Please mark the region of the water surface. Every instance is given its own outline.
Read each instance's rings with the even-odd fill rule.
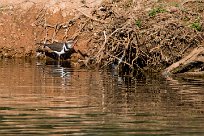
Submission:
[[[120,77],[115,71],[105,72],[80,69],[73,69],[65,66],[49,64],[50,65],[40,64],[35,61],[15,60],[0,60],[0,135],[74,135],[102,135],[115,135],[119,136],[128,135],[149,136],[166,135],[187,136],[204,135],[204,79],[188,78],[170,78],[165,79],[161,77],[154,78],[152,77],[138,79],[127,77]]]

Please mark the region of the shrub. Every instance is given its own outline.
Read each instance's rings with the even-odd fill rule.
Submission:
[[[167,11],[166,10],[160,7],[156,8],[155,8],[149,11],[149,16],[152,17],[159,13],[163,13]]]
[[[141,20],[135,20],[136,27],[137,25],[140,29],[142,25],[142,24]]]
[[[193,22],[191,25],[191,29],[192,28],[198,31],[201,31],[202,27],[201,23],[197,22]]]

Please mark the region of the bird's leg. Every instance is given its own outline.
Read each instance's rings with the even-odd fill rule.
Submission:
[[[60,55],[58,57],[57,64],[59,67],[60,63]]]
[[[59,62],[61,60],[60,55],[59,53],[58,60]]]

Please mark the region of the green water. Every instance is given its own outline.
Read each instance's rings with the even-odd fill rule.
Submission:
[[[13,135],[17,136],[22,135],[47,135],[51,136],[62,135],[68,136],[77,135],[110,136],[108,135],[123,136],[129,135],[140,136],[157,136],[162,135],[166,136],[170,135],[177,136],[199,136],[204,135],[204,79],[188,78],[173,78],[169,77],[165,79],[161,77],[136,79],[128,77],[124,77],[118,76],[116,72],[112,71],[108,72],[95,71],[80,69],[73,69],[56,65],[48,64],[50,65],[40,64],[35,61],[26,61],[4,60],[0,62],[0,136]]]

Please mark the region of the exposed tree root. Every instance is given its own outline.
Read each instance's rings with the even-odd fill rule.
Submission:
[[[174,12],[166,10],[166,7],[162,7],[158,4],[152,4],[152,9],[147,10],[146,4],[139,3],[140,8],[135,7],[137,3],[135,1],[131,1],[131,3],[127,3],[127,0],[112,4],[108,3],[103,3],[99,8],[94,10],[91,15],[88,15],[79,10],[80,15],[63,23],[52,25],[48,24],[46,16],[45,17],[46,10],[42,10],[38,17],[36,19],[36,26],[42,28],[45,33],[44,38],[39,40],[45,42],[51,42],[58,41],[58,35],[60,31],[64,31],[63,39],[77,39],[87,34],[89,36],[88,49],[87,53],[82,52],[78,54],[86,54],[80,62],[84,62],[84,64],[90,68],[98,67],[103,68],[114,67],[127,74],[133,73],[136,71],[144,72],[145,71],[150,71],[159,72],[164,70],[164,73],[175,73],[174,70],[182,65],[183,66],[187,65],[192,62],[204,62],[204,58],[202,56],[204,51],[204,47],[200,46],[204,39],[203,18],[203,11],[195,14],[190,11],[184,11],[176,7]],[[78,27],[74,34],[70,35],[71,31],[69,30],[74,26]],[[137,9],[133,12],[132,8]],[[181,6],[185,7],[185,3]],[[52,34],[50,34],[50,30],[52,30]],[[144,5],[144,7],[140,6]]]
[[[174,63],[163,71],[163,73],[164,75],[172,73],[174,74],[175,73],[180,73],[180,71],[184,72],[188,72],[186,68],[186,71],[181,71],[184,69],[191,63],[199,62],[204,64],[204,47],[202,46],[198,46],[200,47],[197,47],[188,55],[182,59],[175,63]],[[199,72],[200,74],[200,71],[193,71],[195,72]],[[202,71],[201,73],[203,73]]]

